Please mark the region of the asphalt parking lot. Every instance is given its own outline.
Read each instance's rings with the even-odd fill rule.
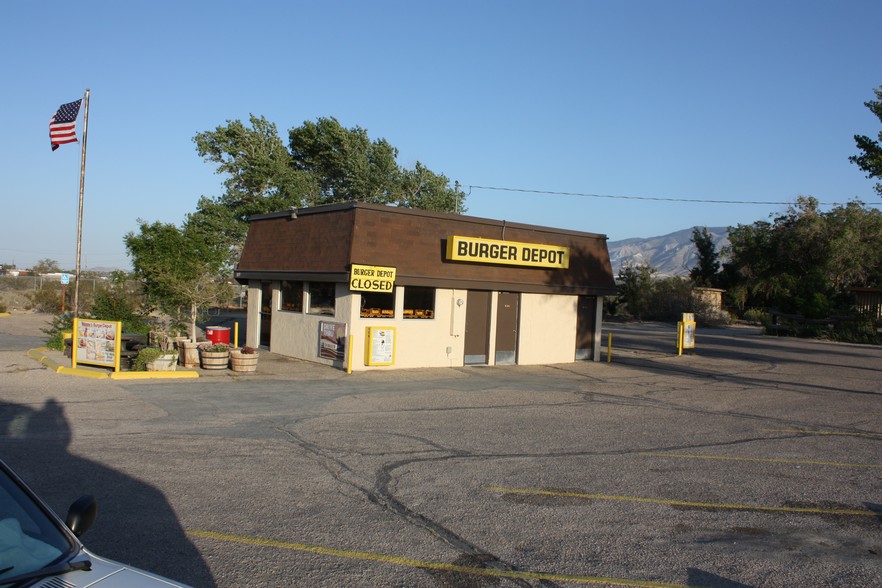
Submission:
[[[881,586],[882,575],[882,350],[878,347],[765,337],[750,329],[698,330],[696,350],[678,358],[673,327],[662,325],[612,325],[612,362],[354,373],[268,356],[252,377],[208,376],[190,380],[95,380],[52,373],[25,354],[41,337],[19,316],[0,318],[0,456],[61,513],[82,493],[97,495],[100,512],[97,524],[82,539],[97,552],[197,586],[381,586],[422,587],[511,586]]]

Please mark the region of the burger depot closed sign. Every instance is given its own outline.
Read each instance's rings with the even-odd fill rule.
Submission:
[[[349,286],[351,291],[382,292],[393,292],[396,273],[396,268],[392,267],[359,265],[353,264],[350,271],[350,281]]]

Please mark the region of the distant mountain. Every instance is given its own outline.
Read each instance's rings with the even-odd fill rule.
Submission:
[[[609,251],[614,275],[617,275],[623,264],[650,265],[657,270],[657,276],[685,276],[697,262],[697,255],[694,245],[691,241],[693,228],[689,228],[662,236],[646,238],[635,238],[608,242]],[[713,237],[718,252],[728,244],[727,227],[708,227],[708,231]]]

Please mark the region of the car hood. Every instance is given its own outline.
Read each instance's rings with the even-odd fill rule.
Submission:
[[[187,586],[112,560],[106,559],[87,552],[92,565],[90,570],[74,571],[51,577],[45,578],[33,585],[34,588],[84,588],[88,587],[107,588],[167,588],[172,587],[187,588]]]

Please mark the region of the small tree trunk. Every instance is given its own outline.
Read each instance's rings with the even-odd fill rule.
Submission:
[[[191,304],[190,317],[190,335],[192,343],[196,343],[197,339],[196,330],[196,322],[198,314],[198,308],[196,304]]]

